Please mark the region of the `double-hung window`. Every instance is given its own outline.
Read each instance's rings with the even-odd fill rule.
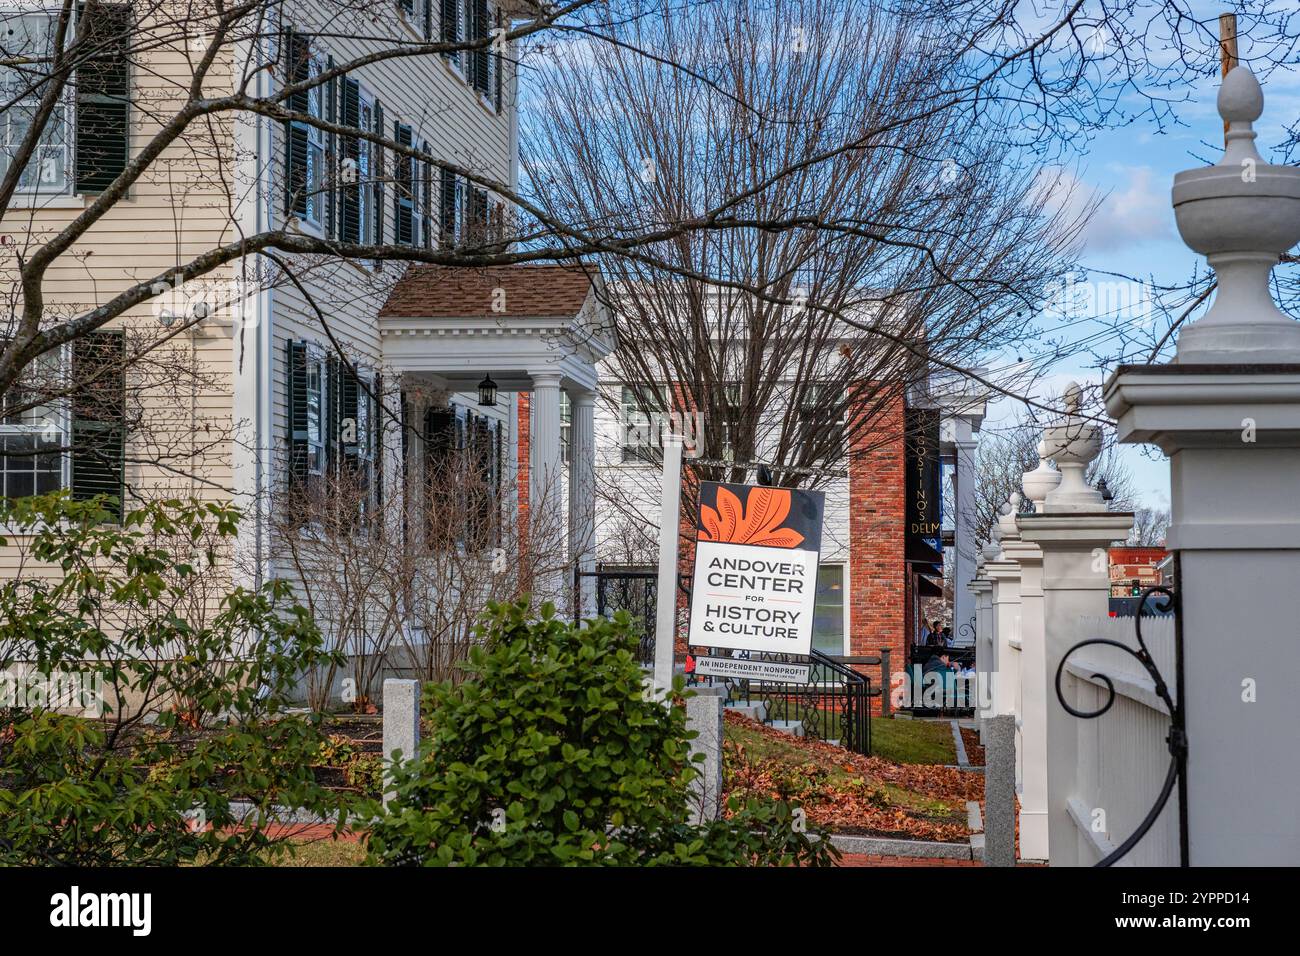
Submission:
[[[306,357],[305,421],[306,469],[309,475],[323,475],[326,467],[326,419],[329,399],[328,390],[329,385],[324,355],[314,350],[308,350]]]
[[[70,488],[74,500],[86,500],[103,496],[110,512],[119,515],[124,494],[126,425],[125,360],[124,333],[108,329],[87,333],[63,349],[42,354],[24,369],[17,385],[0,395],[0,493],[7,497],[23,497]]]
[[[642,386],[639,390],[623,385],[621,402],[622,462],[653,462],[662,460],[662,430],[664,426],[664,414],[669,406],[666,387]],[[643,397],[648,392],[651,396],[649,405],[643,403],[638,396],[638,390]]]
[[[323,130],[316,125],[302,124],[305,128],[307,141],[306,162],[306,206],[304,216],[306,220],[319,228],[324,228],[327,222],[326,192],[324,187],[328,178],[326,171],[327,155],[327,137]],[[308,91],[309,115],[317,119],[324,119],[325,88],[318,84]],[[309,64],[309,75],[313,80],[321,73],[322,65],[320,59],[312,58]]]
[[[843,451],[844,433],[844,405],[841,392],[833,386],[823,383],[808,383],[803,386],[798,417],[804,443],[817,452],[817,459],[833,459]]]
[[[366,245],[374,242],[375,212],[377,185],[374,172],[376,168],[374,144],[368,140],[359,140],[357,161],[358,167],[357,179],[358,185],[359,215],[358,241]],[[369,132],[380,132],[375,125],[375,100],[363,89],[360,94],[359,117],[359,128]]]
[[[45,90],[44,80],[53,52],[53,41],[58,19],[56,14],[47,12],[5,13],[0,18],[0,100],[5,106],[0,112],[0,176],[6,174],[10,163],[28,134]],[[53,195],[70,193],[71,189],[70,164],[70,119],[72,104],[70,91],[54,108],[40,135],[35,151],[19,177],[18,191],[28,194]]]
[[[28,197],[49,197],[74,193],[100,193],[116,180],[126,165],[129,146],[130,40],[133,22],[129,4],[98,4],[85,14],[77,4],[65,35],[65,47],[74,42],[81,19],[85,36],[73,76],[40,129],[33,150],[20,172],[17,194]],[[0,15],[0,176],[6,175],[36,120],[52,66],[59,13],[55,10],[29,9]]]
[[[51,493],[65,487],[67,480],[67,458],[65,452],[68,441],[67,402],[53,397],[60,391],[62,370],[58,352],[42,355],[26,369],[19,384],[0,397],[0,495],[11,498]]]
[[[741,412],[741,395],[742,389],[740,383],[729,383],[722,389],[722,400],[720,409],[721,441],[720,458],[726,461],[734,461],[736,453],[735,445]]]

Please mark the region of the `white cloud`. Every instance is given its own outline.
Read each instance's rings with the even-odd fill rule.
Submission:
[[[1106,195],[1087,226],[1084,237],[1087,250],[1094,253],[1106,252],[1149,241],[1157,241],[1174,238],[1173,212],[1170,200],[1169,184],[1157,181],[1149,166],[1115,167],[1117,186]]]

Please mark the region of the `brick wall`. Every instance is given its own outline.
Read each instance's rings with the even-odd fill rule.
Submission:
[[[902,390],[867,423],[859,423],[849,430],[854,442],[849,456],[850,654],[873,655],[883,648],[891,650],[891,668],[899,671],[905,656],[905,635],[909,601],[904,554],[905,522],[905,475],[903,399]],[[873,700],[873,712],[879,712],[880,699]]]

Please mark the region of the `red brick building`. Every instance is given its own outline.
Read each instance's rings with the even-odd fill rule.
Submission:
[[[1111,548],[1109,552],[1109,576],[1111,584],[1110,596],[1115,597],[1127,597],[1133,594],[1134,581],[1142,589],[1163,583],[1162,574],[1158,566],[1169,555],[1164,547],[1134,547],[1122,546]]]

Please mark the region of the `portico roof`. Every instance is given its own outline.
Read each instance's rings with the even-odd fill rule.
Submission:
[[[471,389],[488,372],[504,390],[528,390],[538,374],[557,375],[573,386],[594,390],[597,382],[595,364],[613,350],[616,340],[612,319],[604,302],[602,277],[594,267],[546,264],[482,268],[411,266],[394,287],[378,315],[385,364],[397,371],[435,374],[453,389]]]

